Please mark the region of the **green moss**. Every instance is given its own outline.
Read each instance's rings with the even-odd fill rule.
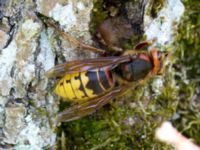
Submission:
[[[39,107],[38,108],[35,100],[28,100],[28,102],[29,106],[30,106],[34,107],[37,112],[39,116],[47,116],[48,114],[45,108]]]
[[[146,13],[148,15],[154,18],[156,18],[158,14],[158,13],[164,6],[166,2],[166,0],[151,0],[149,4],[150,4],[150,5]]]
[[[184,2],[186,9],[184,17],[182,22],[179,27],[179,34],[177,38],[176,44],[177,48],[176,54],[177,58],[176,65],[175,65],[178,73],[177,76],[177,80],[179,84],[180,88],[179,93],[180,101],[177,112],[178,118],[174,120],[174,123],[181,132],[189,138],[193,138],[196,143],[200,144],[200,139],[198,133],[200,133],[200,124],[199,120],[200,116],[200,111],[199,113],[200,105],[199,97],[200,81],[199,79],[200,75],[200,38],[199,40],[200,34],[200,9],[199,11],[200,4],[198,0],[184,0]]]
[[[104,0],[95,0],[93,1],[94,5],[94,9],[92,10],[91,21],[92,19],[90,26],[90,31],[93,35],[96,34],[96,29],[100,23],[108,17],[108,11],[104,9],[103,5],[104,6],[105,5]]]

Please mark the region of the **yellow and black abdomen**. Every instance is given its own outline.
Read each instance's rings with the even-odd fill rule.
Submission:
[[[56,94],[66,99],[74,101],[78,101],[90,99],[94,98],[100,95],[105,93],[111,89],[114,85],[112,75],[110,71],[105,69],[100,69],[96,70],[90,70],[83,72],[70,74],[66,74],[57,84],[54,91]]]

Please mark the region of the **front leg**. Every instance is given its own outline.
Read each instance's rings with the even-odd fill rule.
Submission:
[[[135,49],[130,50],[126,50],[123,54],[124,55],[134,55],[140,53],[147,53],[146,49],[145,51],[144,48],[151,45],[157,41],[157,39],[155,38],[151,39],[153,40],[149,40],[138,43],[134,48]]]
[[[134,48],[134,50],[137,50],[135,51],[141,50],[146,47],[151,45],[157,41],[157,38],[153,38],[152,40],[149,40],[138,43]]]

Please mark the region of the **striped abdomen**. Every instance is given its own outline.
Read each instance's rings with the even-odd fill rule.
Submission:
[[[114,86],[112,75],[110,71],[105,69],[100,69],[98,70],[91,70],[83,72],[71,74],[66,74],[58,83],[55,88],[54,92],[58,95],[66,99],[72,100],[74,101],[85,100],[97,97],[98,96],[105,93]]]

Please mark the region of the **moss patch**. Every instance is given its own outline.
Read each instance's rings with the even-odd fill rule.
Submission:
[[[184,17],[182,22],[179,27],[179,34],[176,41],[177,51],[176,55],[177,57],[177,61],[174,67],[177,69],[178,73],[176,77],[180,87],[179,93],[180,101],[179,105],[177,110],[176,119],[174,119],[174,123],[183,134],[190,138],[194,139],[196,143],[200,144],[200,138],[198,133],[200,133],[200,111],[199,113],[200,107],[200,96],[199,92],[200,88],[200,79],[199,81],[200,73],[200,38],[199,40],[200,34],[200,9],[199,11],[200,4],[198,0],[184,0],[184,2],[186,9]]]
[[[166,0],[151,0],[150,3],[150,5],[148,13],[151,17],[156,18],[158,14],[158,13],[164,6],[166,2]]]

